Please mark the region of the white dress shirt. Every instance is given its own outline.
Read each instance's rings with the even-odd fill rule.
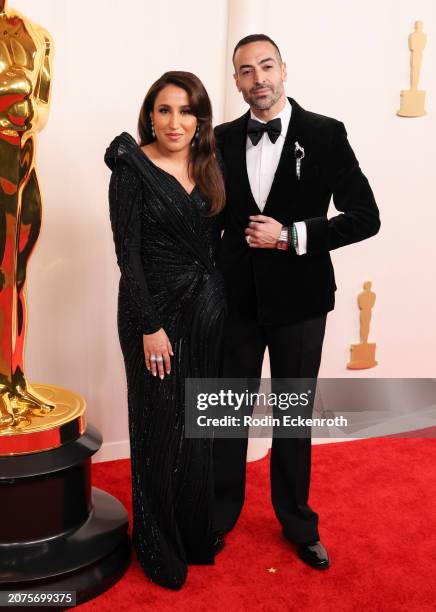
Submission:
[[[246,148],[246,157],[247,171],[250,185],[253,196],[256,203],[261,212],[263,212],[273,181],[281,155],[286,135],[291,117],[292,109],[290,102],[286,98],[286,103],[283,109],[273,118],[281,118],[282,131],[275,143],[270,140],[269,135],[265,132],[256,146],[253,145],[249,137],[247,135]],[[296,251],[298,255],[302,255],[306,253],[307,240],[307,233],[305,221],[295,222],[298,238],[298,247]],[[267,122],[260,119],[251,111],[251,118],[262,123]]]

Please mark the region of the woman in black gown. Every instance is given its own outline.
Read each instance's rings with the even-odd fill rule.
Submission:
[[[186,580],[187,564],[209,564],[214,562],[211,530],[213,508],[212,439],[193,439],[185,436],[184,407],[185,377],[217,377],[225,302],[223,281],[215,265],[215,254],[220,238],[220,220],[224,202],[224,185],[215,153],[211,106],[206,90],[195,75],[185,72],[167,72],[152,85],[144,100],[139,119],[140,145],[126,132],[115,138],[106,151],[105,162],[112,171],[109,192],[110,216],[118,264],[121,272],[118,303],[118,332],[126,369],[132,472],[133,513],[133,543],[144,571],[155,582],[171,588],[180,588]]]

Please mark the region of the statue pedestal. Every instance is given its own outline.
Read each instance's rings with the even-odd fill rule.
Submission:
[[[378,363],[375,359],[376,343],[366,343],[364,344],[357,344],[351,345],[351,359],[347,366],[348,369],[365,369],[375,367]]]
[[[130,541],[128,535],[128,513],[116,498],[101,490],[91,486],[91,456],[101,447],[102,437],[95,428],[89,425],[84,433],[75,440],[50,450],[0,457],[1,520],[0,525],[0,591],[15,591],[19,590],[38,591],[75,591],[77,605],[97,596],[119,580],[127,568],[130,558]]]
[[[18,409],[15,415],[14,424],[9,426],[0,428],[0,457],[25,454],[51,450],[76,440],[86,431],[86,401],[76,392],[57,386],[49,384],[33,383],[27,387],[40,398],[55,407],[50,413],[43,415],[33,414],[32,411]]]
[[[400,110],[396,112],[398,116],[409,117],[418,117],[427,114],[424,108],[426,91],[422,90],[413,91],[411,90],[404,90],[400,92],[401,97],[400,106]]]

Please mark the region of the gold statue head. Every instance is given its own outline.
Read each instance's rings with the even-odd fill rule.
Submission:
[[[422,31],[423,27],[423,22],[421,21],[416,21],[415,24],[415,30],[419,32]]]
[[[370,290],[372,285],[371,281],[365,281],[363,285],[364,290]]]

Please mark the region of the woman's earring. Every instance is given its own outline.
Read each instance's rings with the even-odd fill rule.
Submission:
[[[154,138],[156,137],[154,127],[153,121],[151,119],[151,129],[152,137]]]

